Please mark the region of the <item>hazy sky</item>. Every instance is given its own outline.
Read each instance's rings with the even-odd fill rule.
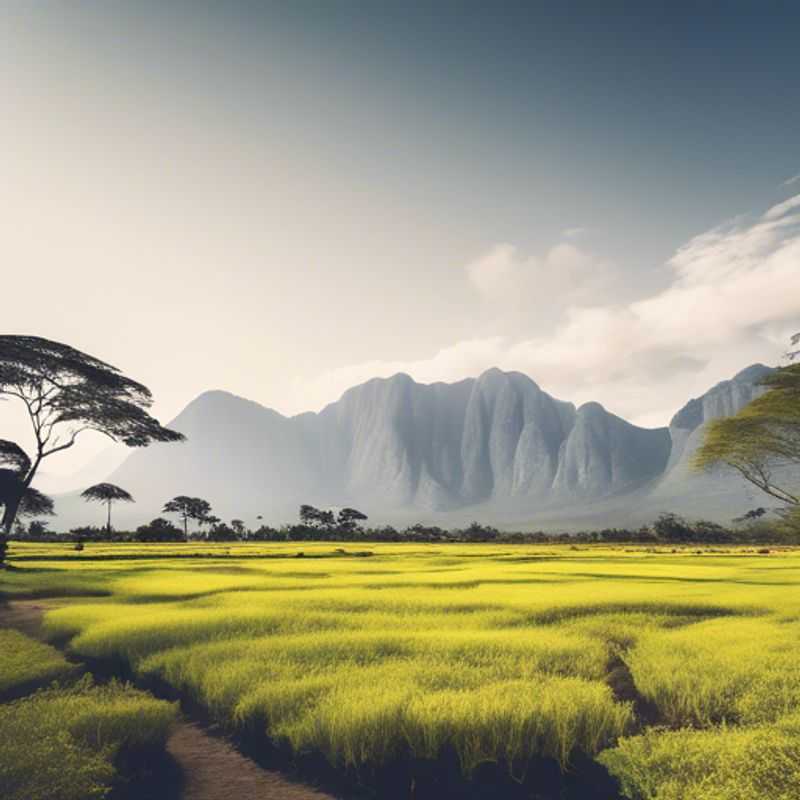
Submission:
[[[682,403],[756,359],[776,363],[788,334],[800,326],[800,6],[792,3],[657,3],[237,2],[5,0],[0,8],[0,239],[3,330],[59,339],[109,361],[152,388],[158,415],[167,421],[203,389],[224,388],[288,413],[319,408],[353,383],[402,370],[425,382],[475,375],[492,365],[524,371],[554,395],[579,402],[594,399],[639,424],[663,425]],[[50,471],[72,471],[95,451],[95,443],[48,465]],[[3,405],[0,426],[16,436],[20,419]]]

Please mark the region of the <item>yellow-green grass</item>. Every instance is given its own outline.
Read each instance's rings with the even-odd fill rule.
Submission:
[[[617,747],[600,754],[599,759],[621,783],[625,796],[637,800],[796,800],[800,797],[800,714],[795,713],[775,724],[738,727],[720,727],[707,730],[649,731],[643,735],[622,740]]]
[[[786,548],[764,555],[747,548],[677,549],[547,546],[271,543],[248,545],[89,545],[106,560],[92,560],[59,545],[13,545],[14,592],[24,594],[30,586],[58,595],[82,582],[105,596],[80,599],[47,614],[44,627],[50,637],[71,638],[70,648],[81,657],[121,661],[143,678],[165,682],[204,706],[212,716],[231,727],[260,731],[298,751],[319,750],[335,765],[365,771],[405,753],[427,760],[453,747],[467,775],[481,761],[495,760],[514,770],[534,755],[555,758],[566,769],[575,750],[609,759],[620,736],[627,750],[638,746],[643,723],[629,701],[638,695],[653,706],[659,725],[692,726],[720,743],[734,734],[779,731],[800,700],[800,552]],[[624,662],[634,683],[613,694],[606,678]],[[170,557],[194,552],[202,558]]]
[[[88,675],[71,688],[43,690],[27,698],[0,705],[0,793],[5,800],[83,800],[104,798],[108,795],[116,775],[114,761],[122,754],[150,754],[163,747],[176,713],[175,706],[115,682],[104,686],[93,686]]]
[[[52,681],[67,681],[75,677],[79,668],[67,661],[61,653],[49,645],[39,642],[11,629],[0,629],[0,700],[22,695]]]

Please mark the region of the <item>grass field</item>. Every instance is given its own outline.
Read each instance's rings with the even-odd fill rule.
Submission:
[[[52,647],[32,639],[14,630],[0,628],[0,701],[11,699],[24,695],[35,689],[54,681],[65,682],[76,677],[79,671],[78,666],[68,662],[61,653]]]
[[[169,729],[177,713],[174,706],[126,686],[114,683],[95,687],[88,675],[69,688],[56,688],[40,691],[27,698],[0,705],[0,784],[3,800],[100,800],[107,796],[117,778],[120,759],[142,763],[163,749]]]
[[[462,775],[470,777],[490,761],[535,792],[536,768],[544,758],[568,775],[588,756],[605,765],[631,799],[800,798],[797,764],[800,687],[800,551],[688,550],[470,545],[267,544],[261,545],[88,545],[81,554],[63,545],[14,545],[11,551],[12,570],[0,576],[0,590],[10,595],[66,598],[66,605],[46,614],[47,635],[64,640],[77,656],[125,665],[143,680],[167,684],[233,730],[259,732],[287,751],[321,753],[329,764],[368,785],[387,764],[434,765],[453,753]]]

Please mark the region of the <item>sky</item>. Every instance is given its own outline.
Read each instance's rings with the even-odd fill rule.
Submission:
[[[166,422],[205,389],[225,389],[289,414],[321,408],[356,382],[403,371],[424,382],[473,376],[492,366],[525,372],[550,394],[579,403],[594,399],[638,425],[662,426],[684,402],[754,361],[777,363],[790,334],[800,327],[800,96],[797,4],[421,2],[243,2],[6,0],[0,7],[0,257],[3,331],[57,339],[104,359],[152,388],[157,416]],[[105,446],[91,438],[46,466],[51,475],[74,473]],[[20,410],[4,403],[0,417],[4,437],[25,440]]]

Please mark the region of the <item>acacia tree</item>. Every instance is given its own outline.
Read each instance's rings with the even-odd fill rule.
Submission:
[[[55,516],[54,503],[52,499],[33,487],[28,487],[23,494],[18,510],[17,517],[51,516]]]
[[[153,398],[147,387],[125,376],[115,367],[64,344],[33,336],[3,335],[0,339],[0,397],[16,398],[23,403],[31,423],[35,450],[29,455],[16,446],[28,461],[24,469],[18,471],[18,484],[9,486],[2,498],[4,508],[1,528],[7,535],[15,520],[23,494],[30,486],[43,460],[72,447],[82,432],[96,431],[130,447],[144,447],[154,442],[172,442],[184,440],[183,435],[164,427],[148,413]]]
[[[184,535],[188,537],[188,520],[194,520],[202,525],[209,520],[211,509],[210,503],[200,498],[185,496],[177,496],[166,503],[163,508],[162,513],[174,514],[178,514],[183,522]]]
[[[800,488],[785,481],[792,471],[785,467],[800,467],[800,364],[793,364],[776,370],[760,381],[768,390],[733,416],[712,421],[709,425],[703,443],[694,456],[693,464],[696,469],[709,469],[718,465],[725,465],[733,469],[766,494],[792,506],[800,506]],[[795,344],[800,339],[792,338]]]
[[[135,502],[133,497],[125,490],[115,485],[108,483],[99,483],[88,488],[80,494],[87,501],[101,502],[107,504],[107,518],[106,531],[110,536],[111,530],[111,510],[113,503],[118,501],[125,502]]]
[[[6,440],[0,440],[0,506],[4,506],[10,498],[19,497],[17,512],[17,517],[26,516],[51,516],[55,515],[53,500],[31,486],[25,487],[23,481],[25,475],[30,468],[30,459],[16,443]],[[6,552],[6,535],[0,532],[0,565],[4,563]]]
[[[339,529],[346,532],[352,532],[358,529],[361,522],[367,520],[368,516],[356,509],[348,507],[345,507],[339,511],[336,522]]]

